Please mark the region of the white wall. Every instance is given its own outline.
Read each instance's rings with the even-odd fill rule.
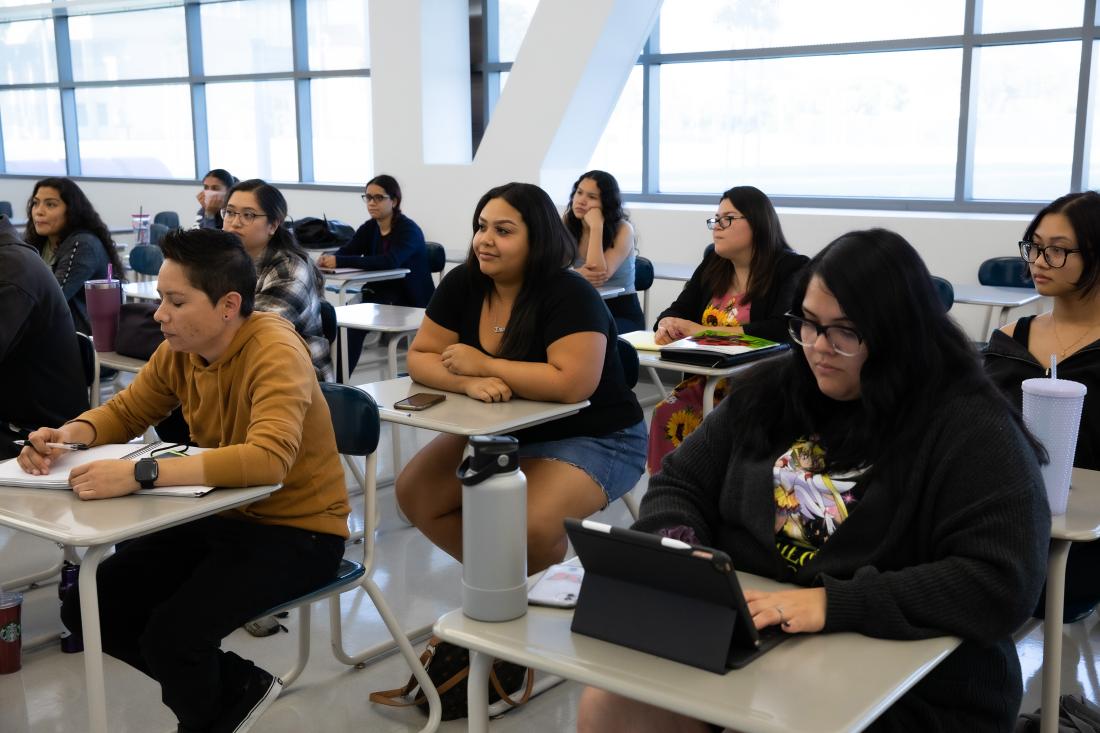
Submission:
[[[468,242],[473,204],[488,187],[512,180],[539,181],[562,206],[566,203],[569,182],[584,166],[659,7],[659,0],[565,0],[540,4],[483,142],[472,161],[452,134],[446,146],[420,139],[439,130],[440,114],[421,100],[468,93],[468,76],[446,71],[434,54],[444,55],[453,63],[461,63],[461,47],[468,42],[466,26],[456,21],[453,36],[441,39],[443,31],[433,18],[465,18],[467,0],[383,0],[371,3],[374,153],[378,170],[362,172],[364,181],[376,173],[389,172],[400,180],[405,193],[404,210],[422,226],[428,238],[455,249]],[[797,250],[811,255],[844,231],[881,225],[899,232],[918,248],[932,272],[957,283],[975,283],[979,263],[989,257],[1012,255],[1028,218],[1020,216],[804,209],[786,209],[779,212],[786,235]],[[630,207],[639,237],[640,252],[656,262],[696,263],[710,238],[704,224],[714,206],[644,205]],[[197,208],[195,183],[140,184],[86,181],[81,184],[110,227],[125,226],[131,213],[175,210],[189,222]],[[284,189],[293,217],[328,215],[357,226],[366,217],[359,193]],[[18,218],[33,185],[33,179],[0,177],[0,200],[12,200]],[[960,304],[952,311],[973,338],[980,338],[984,309]],[[653,315],[674,297],[680,284],[658,281],[651,295]],[[568,24],[581,15],[591,22],[583,35]],[[729,185],[749,184],[731,170]],[[562,53],[561,37],[570,37],[568,53]]]

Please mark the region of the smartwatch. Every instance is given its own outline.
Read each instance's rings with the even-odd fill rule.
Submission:
[[[142,489],[152,489],[159,475],[159,466],[157,460],[152,458],[143,458],[135,463],[134,472],[134,478],[140,485]]]

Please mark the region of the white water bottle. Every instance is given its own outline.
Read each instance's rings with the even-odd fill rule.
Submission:
[[[518,441],[510,436],[475,436],[468,441],[471,452],[458,468],[457,475],[463,485],[463,613],[471,618],[483,621],[506,621],[520,617],[527,612],[526,529],[526,479],[518,464]]]

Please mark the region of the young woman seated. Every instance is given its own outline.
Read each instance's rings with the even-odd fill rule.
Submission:
[[[226,170],[221,168],[209,171],[202,179],[203,189],[195,196],[200,205],[197,215],[194,228],[202,228],[223,229],[221,211],[225,206],[229,189],[239,181]]]
[[[645,329],[645,319],[635,289],[635,264],[636,252],[634,230],[623,208],[621,193],[616,179],[605,171],[593,170],[585,173],[574,183],[569,206],[562,219],[578,245],[574,268],[595,287],[621,287],[626,290],[623,294],[604,300],[614,318],[619,334]]]
[[[1100,194],[1091,191],[1064,195],[1041,210],[1029,224],[1019,245],[1021,255],[1028,263],[1037,292],[1053,299],[1053,310],[1037,316],[1027,316],[993,333],[984,354],[985,369],[1014,405],[1022,406],[1021,382],[1025,379],[1048,376],[1051,354],[1057,358],[1058,377],[1084,383],[1087,389],[1074,459],[1074,466],[1100,471],[1100,248]],[[1100,602],[1100,543],[1073,543],[1067,563],[1064,620],[1069,623],[1085,616]],[[1041,598],[1035,616],[1043,617],[1045,598]]]
[[[775,341],[787,340],[784,314],[789,307],[797,276],[808,259],[789,248],[772,202],[761,190],[750,186],[737,186],[723,193],[715,216],[705,222],[712,233],[713,244],[675,302],[657,317],[655,342],[662,345],[692,335],[705,328],[752,335]],[[651,422],[647,461],[651,474],[660,471],[662,459],[699,425],[702,419],[705,377],[689,376],[655,407]],[[716,385],[714,401],[717,405],[725,396],[730,383],[724,379]]]
[[[410,375],[419,383],[493,403],[518,398],[569,403],[588,400],[591,404],[576,414],[517,432],[521,467],[527,478],[528,571],[535,572],[563,559],[567,543],[562,519],[590,515],[631,489],[643,471],[645,435],[640,406],[624,379],[612,319],[596,291],[571,269],[575,248],[549,196],[534,184],[512,183],[490,190],[480,200],[474,213],[472,245],[466,261],[447,274],[435,294],[407,356]],[[408,518],[437,545],[460,561],[462,553],[462,490],[455,473],[467,441],[462,437],[443,433],[414,456],[396,480],[397,499]]]
[[[877,719],[870,730],[943,731],[1010,731],[1022,697],[1021,668],[1011,636],[1033,609],[1043,574],[1051,520],[1036,459],[1043,451],[1025,431],[1019,415],[984,374],[966,336],[944,312],[927,269],[915,250],[900,235],[881,229],[846,233],[813,258],[800,281],[788,323],[798,349],[735,379],[728,399],[665,461],[664,470],[651,478],[636,527],[723,549],[739,570],[790,583],[792,588],[774,592],[745,591],[755,627],[777,626],[789,635],[844,631],[891,639],[915,639],[946,635],[961,636],[962,645]],[[582,731],[707,731],[708,724],[591,688],[582,695],[577,728]],[[844,681],[835,675],[821,684],[834,685],[842,705]]]

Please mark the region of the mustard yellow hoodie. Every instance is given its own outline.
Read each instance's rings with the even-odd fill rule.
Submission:
[[[224,353],[210,365],[198,355],[172,351],[166,342],[161,344],[130,386],[106,403],[75,418],[92,424],[96,431],[96,444],[125,442],[141,434],[180,405],[195,444],[210,449],[202,454],[205,485],[236,487],[283,483],[270,497],[224,513],[236,519],[289,526],[347,537],[348,498],[327,404],[321,392],[307,348],[290,323],[274,313],[254,312],[244,323]]]

